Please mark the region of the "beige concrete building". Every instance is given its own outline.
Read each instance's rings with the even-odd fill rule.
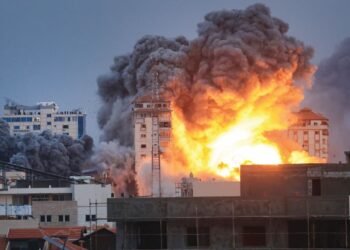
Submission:
[[[40,226],[45,227],[73,226],[78,225],[78,221],[77,217],[78,213],[77,201],[69,200],[65,200],[63,201],[33,201],[32,204],[33,218],[37,218],[39,220]]]
[[[57,104],[53,102],[40,102],[32,106],[23,105],[8,101],[4,108],[4,114],[1,118],[9,125],[11,135],[22,135],[30,132],[39,133],[45,130],[49,130],[56,134],[63,134],[68,135],[75,139],[82,137],[86,132],[86,113],[79,110],[63,111],[59,111],[59,108]]]
[[[142,168],[142,172],[146,172],[152,174],[152,189],[150,195],[154,196],[157,192],[159,196],[158,188],[160,180],[160,168],[162,155],[167,149],[169,145],[171,136],[171,102],[161,97],[157,100],[152,100],[151,96],[147,95],[135,99],[133,109],[134,135],[135,159],[136,166],[135,167],[137,173],[140,174]],[[153,165],[153,170],[156,169],[156,171],[152,171],[152,165]],[[151,169],[144,169],[146,168],[151,168]]]
[[[329,129],[329,120],[322,115],[315,112],[308,108],[302,108],[299,112],[295,113],[299,121],[288,129],[288,137],[298,143],[306,151],[313,156],[319,157],[323,159],[328,160],[328,151]]]

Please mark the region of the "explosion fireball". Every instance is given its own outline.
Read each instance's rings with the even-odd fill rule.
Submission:
[[[244,10],[231,10],[215,11],[206,15],[203,22],[198,24],[198,37],[190,41],[183,37],[170,39],[159,36],[145,36],[137,42],[132,53],[122,56],[116,57],[110,73],[101,77],[98,82],[99,90],[103,105],[99,113],[99,125],[104,130],[103,140],[107,141],[118,140],[121,146],[132,147],[133,130],[130,125],[132,101],[137,97],[145,95],[151,91],[154,73],[157,73],[160,87],[163,93],[172,104],[172,142],[169,149],[163,155],[164,170],[166,175],[175,176],[187,175],[191,172],[199,177],[216,177],[239,179],[239,165],[248,163],[267,164],[313,162],[322,160],[311,157],[297,145],[287,138],[285,131],[296,121],[292,111],[297,110],[304,96],[304,89],[309,87],[315,68],[310,62],[314,50],[288,34],[288,24],[271,15],[269,8],[261,4],[255,4]]]

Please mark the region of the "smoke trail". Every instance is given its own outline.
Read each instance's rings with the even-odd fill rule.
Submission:
[[[315,81],[313,89],[309,91],[307,98],[305,103],[319,111],[330,119],[330,128],[329,161],[336,162],[344,159],[344,151],[348,151],[350,148],[350,142],[347,136],[350,134],[350,112],[348,108],[350,105],[350,90],[349,86],[350,72],[350,37],[342,41],[331,56],[321,62],[315,76]]]
[[[15,164],[21,165],[25,167],[31,168],[43,171],[67,176],[81,173],[81,165],[89,158],[92,153],[93,141],[91,137],[86,135],[79,140],[75,140],[66,135],[54,135],[49,131],[45,131],[39,134],[32,133],[28,133],[24,135],[10,136],[7,124],[0,119],[0,159],[4,161],[9,161]]]

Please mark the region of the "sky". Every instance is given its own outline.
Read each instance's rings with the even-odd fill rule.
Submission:
[[[138,39],[147,34],[171,37],[183,35],[189,39],[196,38],[197,25],[209,11],[227,9],[243,9],[250,5],[258,2],[266,4],[271,10],[272,14],[288,23],[290,27],[289,34],[301,40],[315,49],[313,63],[317,65],[324,59],[330,56],[337,45],[345,38],[350,36],[350,1],[346,0],[329,1],[315,0],[304,1],[298,0],[285,1],[191,0],[154,0],[142,1],[130,0],[126,1],[61,0],[57,1],[43,0],[24,1],[20,0],[0,0],[0,106],[5,105],[5,97],[22,104],[31,105],[41,101],[55,101],[63,111],[80,108],[87,112],[87,132],[98,142],[101,133],[96,122],[96,116],[101,103],[97,95],[97,77],[108,72],[115,56],[130,52]]]

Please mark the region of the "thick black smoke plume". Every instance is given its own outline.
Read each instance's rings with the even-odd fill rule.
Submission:
[[[39,134],[29,133],[24,135],[10,136],[8,125],[0,119],[0,159],[3,161],[11,162],[22,166],[48,172],[66,176],[80,174],[82,164],[92,155],[93,142],[92,137],[85,135],[79,140],[75,140],[66,135],[54,135],[49,131],[45,131]]]
[[[313,54],[313,50],[294,38],[287,35],[288,25],[281,20],[271,16],[269,8],[261,4],[255,4],[244,10],[227,10],[211,12],[205,16],[205,20],[198,25],[198,37],[191,42],[182,36],[172,39],[159,36],[146,36],[142,38],[135,44],[134,49],[130,54],[115,57],[114,62],[109,74],[102,76],[98,79],[98,92],[103,104],[98,114],[98,123],[103,132],[102,140],[109,142],[117,140],[121,146],[132,147],[133,143],[133,138],[131,118],[131,108],[133,99],[149,91],[154,80],[154,72],[159,74],[158,80],[164,93],[168,95],[176,108],[182,112],[186,125],[195,127],[199,129],[205,129],[207,122],[200,117],[216,117],[216,112],[227,113],[226,119],[234,119],[234,115],[240,107],[226,106],[218,102],[215,95],[208,95],[210,91],[220,93],[224,92],[233,93],[237,101],[244,101],[252,89],[256,90],[261,89],[261,98],[270,98],[274,100],[273,96],[266,96],[263,90],[269,88],[269,79],[277,80],[280,75],[282,85],[287,85],[297,96],[297,103],[303,95],[292,87],[294,80],[309,78],[314,71],[314,67],[309,62]],[[271,105],[278,105],[278,102],[289,102],[290,99],[271,101]],[[219,124],[225,124],[228,120],[222,120]],[[257,106],[260,99],[256,99]]]
[[[313,55],[313,50],[294,38],[287,35],[288,25],[281,20],[271,16],[269,8],[261,4],[255,4],[244,10],[227,10],[212,12],[206,15],[204,22],[198,24],[198,37],[191,42],[182,36],[174,39],[170,39],[159,36],[145,36],[137,42],[132,53],[116,57],[110,73],[98,78],[98,92],[102,100],[103,104],[98,114],[98,123],[104,133],[102,139],[106,141],[118,139],[121,145],[132,146],[131,103],[134,97],[143,94],[150,89],[154,77],[152,73],[157,72],[164,91],[169,93],[178,106],[182,108],[188,120],[196,121],[197,104],[193,103],[197,96],[201,96],[207,89],[212,88],[223,91],[227,89],[239,92],[242,97],[249,86],[248,82],[252,75],[257,75],[262,82],[278,71],[283,70],[291,70],[293,74],[292,79],[303,78],[313,73],[314,67],[308,62]]]
[[[350,103],[350,37],[347,38],[339,45],[331,56],[321,62],[315,76],[315,81],[314,86],[308,95],[306,102],[306,104],[314,108],[330,119],[330,129],[329,160],[333,162],[344,160],[344,151],[349,151],[350,147],[350,109],[349,111]]]

